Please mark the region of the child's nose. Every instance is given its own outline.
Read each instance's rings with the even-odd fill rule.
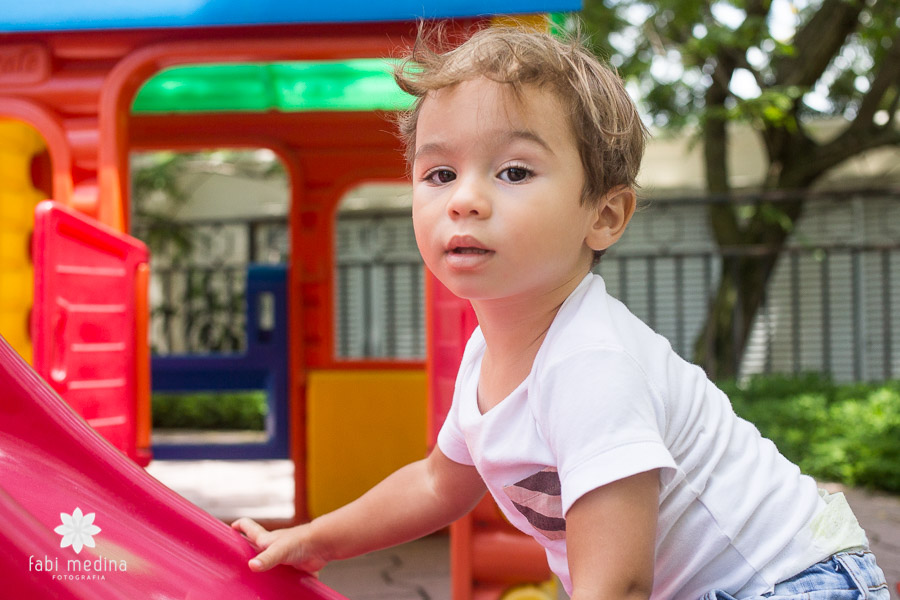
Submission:
[[[491,203],[487,191],[481,183],[471,178],[459,178],[447,207],[448,212],[452,218],[469,217],[488,218],[491,213]]]

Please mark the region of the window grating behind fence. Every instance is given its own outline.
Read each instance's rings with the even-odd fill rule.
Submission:
[[[409,211],[341,215],[337,224],[336,247],[335,346],[337,357],[349,359],[383,358],[410,359],[425,359],[424,270],[415,242]]]

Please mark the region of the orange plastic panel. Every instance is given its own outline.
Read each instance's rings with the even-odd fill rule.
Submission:
[[[149,296],[150,266],[146,263],[139,263],[135,272],[135,388],[136,398],[135,421],[135,459],[142,466],[146,466],[152,458],[151,443],[152,432],[150,354],[149,325],[150,317]]]

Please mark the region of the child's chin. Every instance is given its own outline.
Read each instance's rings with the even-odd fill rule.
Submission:
[[[506,296],[502,290],[498,290],[495,286],[474,285],[469,282],[449,282],[444,284],[454,295],[465,300],[472,301],[481,301],[501,299]]]
[[[483,286],[474,285],[471,281],[459,281],[464,278],[450,276],[452,277],[448,277],[438,278],[445,287],[453,294],[461,299],[470,300],[482,299],[484,296]]]

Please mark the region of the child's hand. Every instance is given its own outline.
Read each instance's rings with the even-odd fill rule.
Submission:
[[[235,529],[243,533],[252,544],[261,552],[248,563],[251,570],[258,572],[266,571],[279,564],[286,564],[310,573],[315,573],[328,562],[313,551],[309,533],[309,525],[302,525],[290,528],[269,531],[250,518],[240,518],[230,525]]]

